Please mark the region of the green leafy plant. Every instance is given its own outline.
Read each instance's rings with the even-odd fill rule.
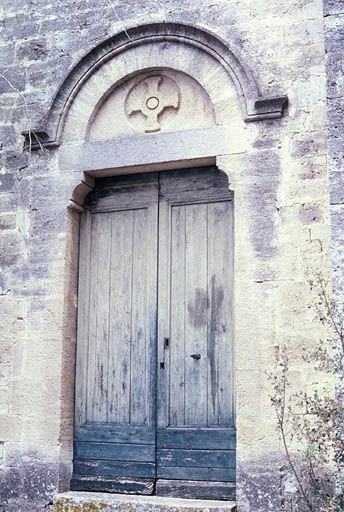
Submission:
[[[330,329],[334,336],[326,340],[317,340],[311,349],[303,348],[303,360],[305,365],[310,365],[314,371],[328,376],[327,381],[334,385],[318,387],[309,391],[297,391],[291,375],[292,367],[287,347],[281,350],[276,371],[268,375],[273,390],[270,397],[277,419],[277,426],[283,445],[290,473],[295,483],[296,491],[293,496],[283,497],[284,510],[304,512],[338,512],[344,510],[344,310],[341,304],[329,297],[327,284],[320,275],[314,282],[310,282],[310,286],[317,295],[317,302],[312,306],[319,321]]]

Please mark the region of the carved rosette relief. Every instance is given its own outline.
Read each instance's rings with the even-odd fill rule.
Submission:
[[[208,94],[202,86],[185,73],[166,68],[144,71],[123,81],[116,87],[108,87],[109,94],[105,94],[102,102],[97,103],[96,111],[90,116],[87,138],[90,141],[111,140],[117,137],[132,136],[143,134],[156,134],[189,130],[214,126],[216,121],[213,105]]]
[[[180,104],[180,89],[176,82],[166,76],[160,75],[158,76],[151,76],[147,77],[135,85],[129,92],[125,101],[125,109],[127,117],[129,121],[135,130],[150,133],[157,132],[161,130],[160,118],[165,115],[172,109],[178,111]],[[146,119],[142,125],[142,116]]]

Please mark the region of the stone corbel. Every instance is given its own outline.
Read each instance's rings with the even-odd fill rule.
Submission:
[[[29,152],[45,148],[49,148],[58,147],[59,143],[55,140],[51,140],[51,139],[47,132],[43,131],[40,129],[32,129],[21,132],[24,137],[24,151],[29,151]]]
[[[79,213],[84,212],[84,202],[86,197],[93,189],[95,185],[95,178],[83,172],[83,178],[80,184],[75,187],[72,194],[68,208]]]
[[[282,117],[285,110],[288,104],[288,99],[286,95],[281,96],[266,98],[261,98],[254,101],[252,112],[249,113],[245,120],[246,122],[250,122],[270,119],[274,119]]]

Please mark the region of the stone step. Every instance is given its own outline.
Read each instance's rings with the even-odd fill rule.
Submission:
[[[78,492],[73,491],[57,494],[54,498],[54,512],[158,512],[235,512],[235,502],[224,501],[170,498],[166,497],[150,496],[127,495],[87,492]]]

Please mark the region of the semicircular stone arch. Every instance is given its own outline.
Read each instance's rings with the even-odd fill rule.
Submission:
[[[125,84],[148,70],[153,74],[159,74],[159,69],[163,68],[170,74],[174,74],[178,89],[191,89],[186,82],[194,81],[195,87],[195,95],[203,90],[208,97],[215,116],[215,124],[221,125],[230,123],[243,126],[242,99],[233,81],[223,67],[211,56],[207,53],[202,52],[193,45],[181,44],[175,41],[162,41],[158,40],[132,47],[110,59],[94,72],[79,91],[69,109],[65,122],[62,138],[62,143],[79,143],[87,138],[89,127],[100,107],[109,96],[121,95],[121,90],[125,89]],[[194,125],[188,123],[186,130],[198,127],[197,116],[193,115]],[[180,92],[180,102],[185,104],[188,100],[187,93]],[[117,131],[117,136],[127,134],[126,126],[122,126],[123,133]],[[117,109],[121,114],[124,109],[124,101],[122,106],[117,105]],[[185,129],[181,121],[175,131]],[[118,112],[114,112],[114,119]]]
[[[115,58],[118,65],[120,61],[119,56],[125,55],[124,61],[128,63],[128,73],[130,68],[130,51],[136,49],[142,55],[153,45],[159,46],[161,52],[159,61],[156,65],[166,67],[168,63],[163,61],[169,52],[164,52],[170,47],[177,48],[171,68],[175,69],[183,62],[179,59],[185,57],[184,52],[187,48],[188,58],[191,52],[195,58],[190,60],[189,64],[195,63],[195,67],[200,66],[206,71],[205,62],[211,60],[217,73],[224,72],[235,88],[237,99],[240,104],[242,117],[246,121],[253,121],[281,117],[287,102],[286,96],[278,96],[266,97],[262,94],[256,78],[254,74],[241,55],[239,50],[216,35],[202,28],[179,23],[165,22],[132,27],[109,38],[86,54],[69,73],[58,90],[44,120],[31,130],[36,136],[30,143],[31,149],[40,149],[42,145],[48,147],[59,146],[62,142],[66,121],[70,115],[70,111],[79,100],[80,93],[98,74],[99,69],[105,69],[104,65]],[[144,69],[139,61],[134,62],[134,70]],[[29,130],[24,134],[28,145],[30,137]],[[137,57],[137,51],[133,51],[131,55]],[[186,72],[191,72],[188,64]],[[219,77],[213,76],[213,82]],[[111,83],[115,83],[116,75]],[[152,62],[147,66],[152,67]]]

